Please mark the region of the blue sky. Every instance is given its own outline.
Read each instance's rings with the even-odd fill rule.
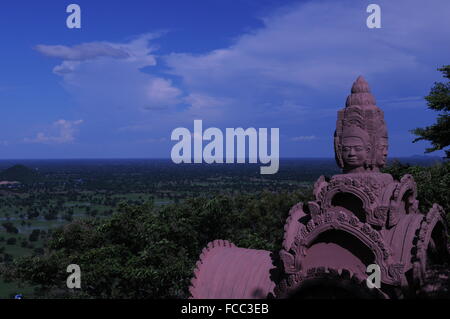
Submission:
[[[193,128],[193,119],[203,119],[203,127],[276,127],[280,128],[280,156],[285,157],[333,157],[332,139],[337,110],[343,107],[353,81],[361,74],[368,80],[379,106],[384,110],[390,137],[390,156],[406,156],[423,153],[428,142],[412,143],[411,129],[432,124],[437,114],[427,109],[423,96],[427,95],[433,82],[443,80],[437,68],[450,62],[450,2],[446,0],[346,1],[196,0],[134,1],[18,1],[2,2],[0,6],[0,27],[3,45],[0,51],[0,101],[1,109],[0,158],[168,158],[174,142],[170,141],[170,133],[177,127]],[[82,28],[78,30],[66,28],[66,5],[78,3],[82,11]],[[382,29],[368,29],[366,8],[371,2],[381,5]]]

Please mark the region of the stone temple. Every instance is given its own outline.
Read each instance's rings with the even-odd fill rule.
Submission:
[[[292,207],[285,225],[282,249],[278,252],[240,248],[225,240],[214,240],[202,251],[191,281],[190,293],[192,298],[336,298],[406,298],[416,296],[423,286],[426,272],[429,268],[446,262],[450,256],[447,246],[447,226],[443,208],[435,203],[428,212],[419,212],[418,207],[416,183],[411,175],[406,175],[397,181],[389,174],[381,173],[380,169],[386,164],[388,148],[388,134],[382,110],[378,107],[366,81],[361,76],[354,82],[344,108],[338,111],[334,143],[336,162],[343,172],[328,179],[321,176],[314,185],[315,200],[307,203],[299,203]],[[381,286],[369,288],[366,282],[368,276],[367,267],[373,264],[380,266]]]

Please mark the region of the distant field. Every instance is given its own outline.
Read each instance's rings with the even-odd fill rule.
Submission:
[[[115,194],[110,197],[114,199],[111,205],[99,204],[104,199],[102,194],[96,195],[92,192],[86,192],[82,195],[91,196],[92,202],[88,201],[72,201],[69,197],[57,211],[57,215],[52,219],[47,219],[43,216],[52,208],[56,209],[57,203],[53,200],[49,200],[47,206],[41,206],[39,216],[32,218],[28,218],[24,215],[35,205],[26,205],[29,194],[3,194],[0,198],[0,225],[7,222],[11,223],[18,230],[18,234],[6,232],[4,227],[0,226],[0,255],[3,262],[5,259],[5,255],[13,259],[34,254],[36,253],[36,249],[44,249],[47,237],[47,233],[40,235],[38,239],[30,242],[29,237],[33,230],[38,229],[45,232],[63,226],[71,221],[63,217],[70,211],[72,212],[72,220],[95,217],[102,218],[109,216],[116,211],[116,202],[127,201],[131,201],[136,204],[141,204],[149,200],[153,200],[155,205],[159,206],[172,203],[172,200],[158,198],[154,199],[151,195],[143,193]],[[33,288],[26,285],[20,286],[14,282],[6,283],[0,280],[0,298],[9,298],[13,295],[20,293],[26,296],[32,294]],[[12,245],[6,243],[11,238],[16,238],[16,243]],[[4,205],[12,201],[18,205]],[[92,212],[96,212],[94,216]],[[24,242],[28,244],[23,245]]]

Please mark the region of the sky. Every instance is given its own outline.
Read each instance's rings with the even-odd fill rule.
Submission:
[[[369,1],[351,0],[280,1],[270,0],[152,0],[18,1],[1,2],[0,9],[0,102],[1,108],[0,159],[79,158],[169,158],[175,142],[170,139],[172,131],[181,126],[193,131],[193,120],[202,119],[204,128],[280,128],[280,157],[332,157],[337,110],[343,107],[353,81],[361,74],[367,79],[379,107],[384,111],[389,132],[390,156],[409,156],[423,153],[429,142],[412,143],[411,129],[434,124],[437,113],[427,109],[425,98],[434,82],[444,80],[437,68],[450,63],[450,0],[373,0]],[[369,29],[366,25],[367,7],[372,2],[381,7],[381,29]],[[66,7],[73,2],[81,7],[81,29],[68,29]],[[442,156],[444,152],[436,152],[432,155]]]

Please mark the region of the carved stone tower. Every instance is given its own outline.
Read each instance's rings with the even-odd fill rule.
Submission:
[[[387,163],[388,136],[383,111],[378,108],[366,81],[360,75],[353,85],[345,107],[339,111],[334,139],[335,156],[338,166],[342,168],[343,174],[335,175],[328,180],[321,176],[314,185],[315,200],[307,203],[299,203],[291,209],[284,230],[284,239],[282,248],[277,254],[266,251],[239,248],[226,241],[220,240],[210,243],[201,254],[192,281],[190,291],[193,298],[290,298],[333,297],[402,298],[415,295],[421,288],[426,270],[434,263],[441,263],[448,259],[447,238],[447,226],[443,208],[435,203],[427,213],[418,211],[417,190],[413,177],[407,174],[397,181],[389,174],[380,173],[380,169]],[[376,265],[381,273],[381,288],[369,288],[366,283],[368,265]]]

